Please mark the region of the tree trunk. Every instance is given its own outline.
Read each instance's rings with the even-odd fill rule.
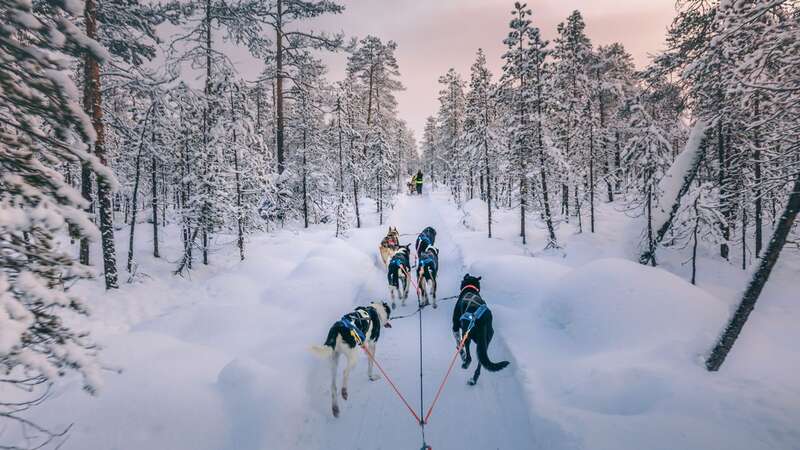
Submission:
[[[673,221],[679,210],[681,200],[691,186],[705,153],[705,134],[708,124],[702,120],[698,120],[692,130],[684,150],[673,163],[670,169],[669,177],[681,177],[679,189],[674,193],[673,197],[665,200],[669,207],[665,212],[664,219],[658,223],[651,224],[655,233],[649,240],[647,249],[643,251],[639,258],[641,264],[650,264],[655,265],[655,250],[662,241],[671,227]]]
[[[141,156],[144,144],[144,135],[146,128],[147,118],[145,118],[145,124],[143,124],[139,147],[135,161],[135,170],[134,183],[131,204],[131,215],[129,237],[129,245],[127,261],[127,269],[128,273],[132,273],[134,256],[135,230],[137,215],[137,210],[138,194],[140,182],[141,162]]]
[[[212,33],[211,0],[206,0],[205,11],[205,21],[206,31],[205,36],[206,76],[204,93],[207,97],[211,97],[212,57]],[[202,229],[202,256],[204,265],[208,265],[208,250],[210,222],[210,211],[209,198],[211,194],[208,179],[208,165],[204,164],[205,176],[203,178],[206,183],[206,197],[203,201],[200,226]],[[210,140],[211,116],[208,105],[204,106],[203,135],[203,140],[206,158],[209,153],[208,145]]]
[[[87,202],[87,207],[85,211],[91,218],[94,213],[94,205],[92,189],[91,167],[86,163],[81,163],[81,192],[82,196]],[[79,244],[79,261],[81,264],[88,265],[90,264],[90,242],[88,237],[81,237]]]
[[[779,220],[774,233],[766,248],[765,253],[759,262],[759,267],[752,277],[744,293],[737,309],[719,340],[706,361],[706,366],[709,371],[717,371],[722,365],[744,326],[758,299],[773,269],[784,246],[800,208],[800,172],[796,178],[785,209]]]
[[[360,215],[359,210],[359,204],[358,181],[354,176],[353,181],[354,208],[356,219],[356,227],[359,228],[361,227]]]
[[[576,181],[574,188],[574,193],[575,209],[576,217],[578,221],[578,232],[582,234],[582,217],[580,200],[579,195],[579,185]]]
[[[302,184],[303,206],[304,227],[309,228],[308,194],[307,189],[307,133],[304,128],[302,135]]]
[[[747,219],[746,208],[743,207],[742,210],[741,222],[742,226],[741,237],[742,235],[742,270],[746,270],[746,258],[747,248],[746,244],[747,230]],[[744,200],[741,204],[744,205]]]
[[[721,119],[717,123],[717,152],[719,168],[718,169],[718,176],[720,204],[720,211],[725,219],[729,220],[729,208],[728,204],[730,200],[727,196],[727,162],[723,132],[723,125]],[[728,260],[729,252],[728,240],[730,239],[730,226],[726,223],[720,222],[719,227],[724,240],[720,245],[720,256]]]
[[[549,196],[546,175],[544,151],[540,144],[539,154],[540,158],[540,173],[542,189],[542,196],[544,208],[544,216],[548,231],[549,241],[546,247],[556,247],[558,246],[553,224],[551,210],[549,202]]]
[[[647,229],[648,251],[650,257],[647,261],[654,267],[656,266],[655,253],[656,247],[657,245],[653,235],[652,206],[652,185],[648,188],[647,195],[646,207],[647,223]]]
[[[700,197],[698,196],[695,200],[693,206],[694,211],[695,215],[695,222],[692,234],[693,239],[692,258],[692,267],[691,284],[696,285],[697,254],[698,244],[698,235],[700,224],[699,212],[698,205]]]
[[[157,161],[154,154],[151,159],[151,167],[152,171],[151,175],[152,189],[152,198],[153,232],[153,255],[155,258],[159,258],[158,235],[158,202],[157,179]]]
[[[590,232],[594,234],[595,228],[595,216],[594,199],[595,195],[594,178],[594,132],[593,121],[591,115],[591,103],[589,103],[587,108],[589,113],[589,188],[590,212]]]
[[[542,192],[542,198],[544,209],[544,219],[548,230],[549,240],[545,248],[552,248],[558,246],[553,223],[551,210],[549,202],[549,196],[546,173],[544,144],[542,126],[543,128],[542,118],[543,110],[542,106],[544,101],[542,93],[542,89],[541,72],[537,71],[537,142],[539,153],[540,173]]]
[[[755,244],[755,253],[756,257],[760,256],[761,251],[763,244],[763,228],[762,197],[763,193],[762,186],[761,142],[760,134],[760,130],[757,126],[755,130],[754,143],[755,149],[753,154],[754,164],[754,195],[755,197],[754,204]],[[759,109],[759,98],[757,94],[754,102],[755,114],[755,120],[758,121],[760,116]]]
[[[118,276],[117,272],[113,222],[113,213],[111,201],[112,190],[110,181],[102,176],[97,176],[97,192],[105,283],[106,289],[118,288]],[[85,77],[84,108],[91,118],[97,136],[94,145],[95,154],[104,166],[108,165],[104,147],[105,141],[104,126],[102,116],[102,104],[99,63],[88,51],[85,60]],[[86,0],[84,13],[87,38],[97,39],[97,5],[95,0]]]
[[[276,153],[278,174],[282,174],[285,168],[284,159],[284,104],[283,81],[283,37],[282,28],[283,0],[277,0],[276,31],[276,81],[275,85],[276,109],[277,118],[276,119]]]
[[[341,99],[337,97],[336,109],[336,113],[338,133],[338,155],[339,171],[338,188],[340,199],[339,208],[344,208],[345,191],[344,186],[344,170],[343,147],[343,132],[341,118],[341,113],[342,109],[341,104]],[[335,236],[338,237],[341,235],[341,229],[342,227],[340,222],[342,217],[341,210],[337,211],[336,231]]]
[[[238,147],[234,146],[234,166],[235,172],[236,192],[237,214],[237,244],[240,254],[240,259],[242,262],[245,258],[244,231],[242,200],[241,177],[239,166]],[[236,133],[235,129],[233,133],[234,139],[234,145],[236,142]]]
[[[614,170],[619,172],[621,165],[621,148],[620,141],[621,143],[621,138],[619,130],[615,130],[615,142],[614,165]],[[616,177],[614,190],[619,191],[621,187],[621,181],[618,175]]]

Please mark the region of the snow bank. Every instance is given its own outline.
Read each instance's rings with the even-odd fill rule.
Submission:
[[[689,358],[707,350],[714,340],[718,331],[714,325],[726,314],[727,309],[722,302],[668,272],[620,259],[601,259],[576,269],[556,282],[547,295],[539,313],[544,325],[550,327],[561,346],[561,350],[579,354],[587,354],[607,351],[644,352],[673,352],[680,348],[685,352],[684,357]]]
[[[465,202],[462,206],[463,215],[462,224],[469,229],[475,231],[486,231],[488,227],[488,216],[487,205],[485,201],[476,198]]]

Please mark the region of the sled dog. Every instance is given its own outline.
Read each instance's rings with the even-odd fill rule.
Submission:
[[[396,307],[396,296],[400,301],[403,307],[408,297],[409,286],[410,262],[410,244],[399,247],[390,260],[387,269],[387,276],[389,287],[390,295],[392,302],[392,308]]]
[[[431,297],[433,301],[433,309],[437,308],[436,297],[437,299],[437,277],[439,264],[438,255],[438,249],[433,246],[428,246],[419,256],[417,267],[417,286],[419,287],[422,305],[426,305],[430,303]]]
[[[382,240],[379,247],[379,252],[383,263],[385,267],[388,267],[389,260],[392,256],[399,248],[400,243],[399,238],[399,233],[396,227],[392,227],[390,226],[386,236]]]
[[[433,246],[435,244],[436,234],[436,230],[432,227],[428,226],[417,236],[415,247],[417,255],[418,261],[421,253],[429,246]]]
[[[461,292],[453,311],[452,322],[452,331],[458,344],[468,330],[471,323],[473,324],[467,340],[461,352],[462,368],[467,370],[472,360],[470,349],[470,343],[475,342],[479,364],[468,384],[475,385],[480,375],[481,366],[494,373],[508,366],[509,362],[505,361],[495,363],[490,360],[487,351],[493,336],[492,315],[485,302],[480,295],[480,283],[481,277],[477,277],[466,274],[461,283]]]
[[[365,345],[371,354],[375,355],[376,344],[380,336],[381,327],[392,328],[389,319],[392,310],[387,303],[373,302],[369,306],[356,308],[354,312],[347,314],[331,326],[323,346],[312,346],[312,352],[322,358],[329,359],[331,370],[331,384],[332,412],[334,417],[338,417],[340,412],[336,384],[339,355],[344,354],[347,360],[347,364],[343,372],[341,395],[344,400],[348,400],[348,384],[350,371],[356,365],[359,343],[351,331],[354,331],[359,340]],[[378,380],[381,376],[373,373],[373,360],[368,358],[368,378],[372,381]]]

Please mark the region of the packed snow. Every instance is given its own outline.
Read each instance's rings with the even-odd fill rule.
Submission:
[[[350,397],[337,420],[330,415],[329,366],[309,353],[309,346],[322,343],[331,324],[356,306],[388,297],[385,274],[376,249],[388,225],[397,226],[406,244],[425,226],[435,226],[441,261],[439,298],[455,295],[464,272],[482,276],[483,294],[494,314],[495,338],[488,351],[493,360],[509,359],[512,365],[498,373],[484,372],[476,387],[465,384],[470,374],[456,366],[426,429],[427,443],[435,449],[787,449],[800,447],[800,365],[798,309],[789,298],[799,264],[789,257],[775,276],[725,367],[718,373],[708,373],[701,362],[730,314],[743,278],[735,268],[712,261],[704,262],[698,288],[685,281],[687,268],[666,248],[659,269],[625,260],[627,218],[604,204],[597,213],[604,218],[596,234],[574,232],[569,224],[560,225],[561,249],[543,251],[546,230],[532,226],[528,247],[520,245],[514,212],[496,212],[493,239],[486,238],[485,204],[475,199],[458,209],[442,191],[416,197],[399,196],[384,226],[371,216],[346,239],[335,239],[329,225],[304,230],[284,230],[250,238],[246,260],[240,263],[234,247],[220,244],[211,266],[197,265],[186,278],[170,275],[178,249],[167,246],[162,260],[148,256],[150,226],[140,227],[137,276],[117,292],[105,293],[99,281],[78,285],[94,312],[86,326],[102,346],[105,385],[96,397],[82,393],[77,376],[62,380],[45,406],[32,410],[32,418],[55,429],[74,424],[63,449],[408,449],[421,447],[420,428],[384,380],[368,381],[364,354],[350,378]],[[382,331],[376,357],[414,407],[419,408],[419,317],[394,320],[393,328]],[[423,382],[426,410],[456,347],[449,327],[453,301],[441,301],[438,309],[423,309]],[[413,313],[417,302],[412,289],[408,305],[395,313]]]

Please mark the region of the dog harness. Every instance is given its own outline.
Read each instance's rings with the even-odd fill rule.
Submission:
[[[393,257],[390,261],[389,265],[394,265],[400,267],[402,267],[406,261],[405,254],[401,255],[403,256],[398,255]]]
[[[428,258],[421,259],[418,264],[420,266],[424,266],[428,264],[432,265],[433,266],[435,261],[434,260],[432,257],[426,257]]]
[[[371,320],[370,314],[366,309],[359,307],[355,312],[346,315],[341,318],[340,323],[347,329],[348,329],[358,345],[360,345],[366,338],[364,332],[356,325],[355,321]],[[351,317],[355,314],[359,315],[354,321]]]
[[[468,326],[465,328],[468,333],[475,324],[488,309],[488,308],[485,304],[481,304],[474,312],[467,312],[463,313],[460,319],[461,323],[468,322]]]
[[[430,239],[427,234],[420,234],[417,238],[421,241],[423,241],[429,246],[433,245]]]

